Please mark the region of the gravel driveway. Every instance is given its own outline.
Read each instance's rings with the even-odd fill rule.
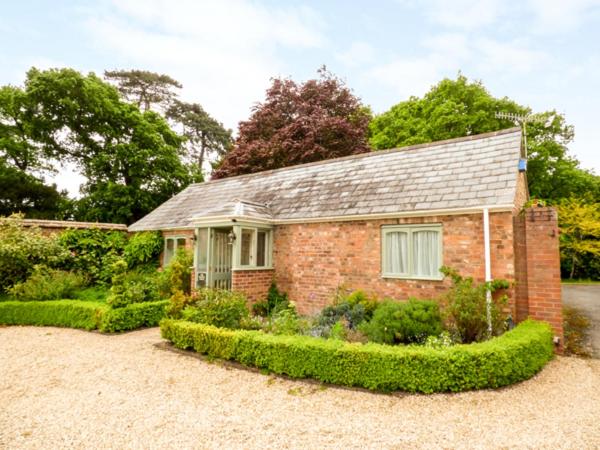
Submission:
[[[154,449],[177,448],[576,448],[598,448],[600,444],[600,361],[561,357],[554,360],[534,379],[502,390],[430,395],[385,395],[278,378],[221,364],[156,346],[162,341],[156,328],[114,336],[69,329],[22,327],[0,328],[0,448],[116,448]]]

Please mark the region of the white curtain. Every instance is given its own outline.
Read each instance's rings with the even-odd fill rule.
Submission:
[[[386,272],[392,274],[406,274],[408,271],[408,241],[406,232],[388,232],[386,235]]]
[[[439,275],[440,262],[439,259],[439,240],[437,231],[416,231],[412,233],[413,249],[413,275],[420,276],[435,277]]]

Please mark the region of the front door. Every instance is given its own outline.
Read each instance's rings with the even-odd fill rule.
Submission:
[[[214,229],[212,232],[212,241],[210,270],[211,274],[210,278],[212,287],[220,289],[224,289],[231,290],[231,285],[232,251],[233,246],[228,243],[228,230],[224,230]]]

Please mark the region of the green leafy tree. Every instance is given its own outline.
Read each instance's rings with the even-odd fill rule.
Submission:
[[[5,163],[0,158],[0,216],[8,216],[14,213],[23,213],[27,218],[46,219],[62,219],[69,218],[72,212],[73,203],[68,197],[66,191],[58,191],[55,185],[46,185],[39,179]]]
[[[376,149],[385,149],[430,142],[494,131],[514,126],[512,122],[494,117],[497,112],[509,112],[519,114],[531,114],[531,109],[506,98],[494,98],[479,81],[471,82],[460,74],[456,80],[444,79],[421,98],[413,97],[394,106],[388,111],[374,118],[370,125],[370,144]],[[528,177],[530,193],[534,196],[553,200],[590,192],[600,200],[600,177],[579,168],[579,162],[569,155],[567,147],[574,137],[573,127],[567,124],[564,116],[554,111],[540,113],[541,122],[527,124],[529,157],[528,162]]]
[[[167,107],[176,96],[174,89],[179,89],[183,86],[176,80],[167,75],[143,70],[117,70],[113,71],[104,71],[105,78],[115,82],[120,93],[127,99],[145,111],[150,110],[153,105]]]
[[[140,218],[178,192],[194,178],[181,160],[181,139],[169,126],[166,120],[153,111],[140,112],[136,106],[122,101],[116,89],[93,74],[83,75],[71,69],[55,69],[44,71],[32,69],[28,73],[24,89],[37,111],[35,136],[47,152],[75,162],[87,180],[82,189],[84,196],[78,205],[77,215],[80,219],[113,222],[130,223]]]
[[[560,236],[560,247],[563,275],[572,278],[591,278],[600,280],[600,204],[580,198],[569,198],[561,201],[558,205]]]
[[[166,112],[166,116],[182,126],[185,140],[184,145],[187,151],[187,156],[188,160],[197,166],[197,169],[201,174],[204,163],[209,157],[223,158],[232,145],[232,134],[231,130],[225,129],[222,124],[213,118],[198,103],[187,103],[175,100]]]

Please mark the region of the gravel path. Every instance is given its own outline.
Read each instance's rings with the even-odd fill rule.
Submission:
[[[140,449],[195,448],[573,448],[600,448],[600,361],[557,357],[534,379],[503,390],[431,395],[385,395],[278,378],[236,368],[156,346],[162,341],[156,328],[115,336],[110,336],[69,329],[22,327],[0,328],[0,448],[91,448]]]

